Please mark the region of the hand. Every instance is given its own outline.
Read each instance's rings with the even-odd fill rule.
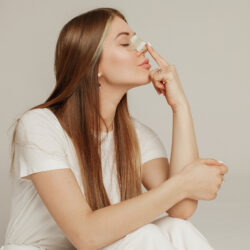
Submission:
[[[224,179],[224,174],[228,172],[228,168],[225,164],[221,163],[214,159],[208,158],[203,159],[199,158],[184,167],[178,174],[183,177],[183,184],[187,198],[198,200],[211,200],[216,198],[219,189]]]
[[[155,51],[151,46],[147,44],[146,46],[147,46],[148,51],[153,58],[159,66],[161,68],[155,69],[149,72],[154,87],[158,93],[159,94],[163,93],[168,103],[171,107],[173,109],[174,109],[180,104],[185,104],[188,102],[186,97],[176,70],[176,66],[168,64],[168,62]]]

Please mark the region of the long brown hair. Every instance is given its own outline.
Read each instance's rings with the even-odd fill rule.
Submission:
[[[47,108],[53,112],[58,119],[61,125],[73,142],[81,171],[84,188],[85,196],[92,210],[100,209],[111,204],[105,189],[102,177],[100,138],[100,118],[107,128],[104,120],[101,116],[99,108],[98,66],[102,53],[102,44],[113,18],[117,16],[127,22],[124,16],[118,10],[111,8],[97,8],[82,14],[75,17],[65,24],[60,33],[56,46],[54,67],[56,79],[56,85],[52,93],[45,102],[28,110],[32,110],[38,108]],[[121,201],[137,196],[142,193],[141,184],[141,160],[140,149],[136,132],[132,119],[129,113],[127,102],[127,92],[121,99],[117,107],[114,119],[114,133],[115,157],[117,172],[117,178],[119,186]],[[11,147],[12,151],[11,162],[11,169],[13,169],[15,136],[17,126],[15,126],[12,139]]]

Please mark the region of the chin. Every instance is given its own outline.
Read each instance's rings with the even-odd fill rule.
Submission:
[[[140,75],[139,77],[138,73],[136,77],[134,77],[133,81],[134,79],[134,83],[130,83],[133,85],[135,85],[134,87],[138,86],[145,85],[149,84],[151,81],[150,75],[148,74]]]
[[[145,84],[150,83],[151,82],[151,78],[149,74],[148,74],[147,78],[145,80]]]
[[[151,78],[149,74],[146,74],[137,81],[143,83],[141,84],[146,84],[151,82]]]
[[[140,86],[141,85],[146,85],[152,82],[150,81],[152,80],[144,80],[146,81],[142,81],[138,82]]]

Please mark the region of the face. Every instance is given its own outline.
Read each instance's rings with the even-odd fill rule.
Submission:
[[[109,30],[103,44],[102,54],[99,66],[99,72],[103,75],[99,78],[99,82],[103,85],[111,85],[114,87],[119,87],[123,88],[128,89],[138,86],[147,84],[150,82],[149,73],[149,69],[145,67],[139,65],[146,59],[145,54],[147,52],[147,48],[139,52],[135,49],[130,49],[130,39],[135,33],[128,25],[124,20],[119,17],[115,17],[112,22],[110,26]],[[129,34],[119,34],[122,32],[126,32]]]

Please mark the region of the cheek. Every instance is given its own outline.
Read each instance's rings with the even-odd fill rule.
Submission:
[[[136,65],[136,60],[135,55],[130,51],[125,50],[127,49],[122,48],[121,49],[117,49],[112,52],[110,56],[110,66],[111,64],[113,68],[121,70],[125,70],[127,68],[135,67]]]
[[[134,51],[129,51],[126,47],[120,46],[113,46],[105,49],[103,56],[104,60],[103,61],[103,65],[105,68],[106,73],[110,71],[112,71],[113,72],[118,70],[121,71],[125,70],[126,68],[130,68],[136,66],[136,55],[132,52]]]
[[[140,81],[142,77],[145,77],[145,69],[140,69],[142,68],[138,66],[138,59],[134,51],[130,51],[125,48],[127,47],[116,47],[111,50],[111,49],[104,51],[106,52],[103,57],[102,65],[105,72],[105,74],[109,82],[113,83],[122,82],[127,83],[129,82]]]

